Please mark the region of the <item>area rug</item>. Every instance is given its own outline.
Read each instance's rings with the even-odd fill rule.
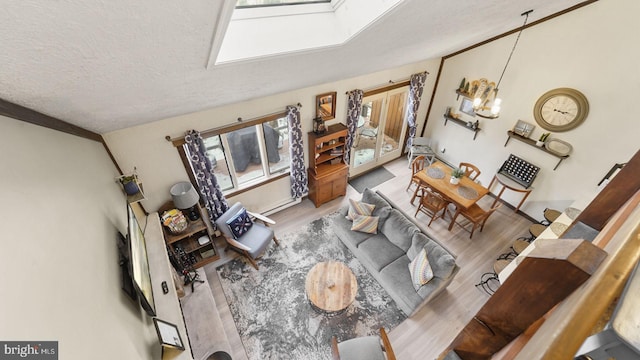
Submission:
[[[406,318],[385,291],[335,235],[331,229],[332,219],[340,214],[334,213],[314,221],[298,231],[279,237],[280,246],[270,245],[265,255],[258,262],[260,269],[256,270],[243,260],[238,259],[217,267],[217,272],[235,323],[248,356],[251,360],[274,359],[292,359],[323,360],[331,359],[330,340],[334,335],[341,341],[356,337],[377,334],[380,327],[390,330]],[[316,263],[330,260],[344,262],[354,273],[358,283],[358,290],[355,301],[344,312],[333,315],[322,314],[311,308],[304,291],[306,275]]]
[[[360,193],[362,193],[366,187],[370,189],[383,183],[395,177],[395,175],[387,170],[385,167],[381,166],[363,175],[353,179],[349,180],[349,184]]]

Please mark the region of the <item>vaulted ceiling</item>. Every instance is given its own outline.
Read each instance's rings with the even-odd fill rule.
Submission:
[[[224,2],[220,0],[159,1],[153,0],[63,0],[51,1],[29,0],[4,0],[0,14],[0,98],[60,119],[98,133],[104,133],[165,118],[374,72],[445,55],[522,26],[521,12],[534,8],[529,23],[583,2],[579,0],[405,0],[348,41],[340,45],[206,67]]]

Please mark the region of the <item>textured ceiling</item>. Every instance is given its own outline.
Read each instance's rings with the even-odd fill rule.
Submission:
[[[407,0],[350,41],[340,46],[205,68],[222,0],[161,1],[149,0],[63,0],[51,1],[29,0],[5,0],[0,15],[0,98],[58,118],[98,133],[104,133],[173,116],[365,74],[444,55],[521,26],[523,19],[519,14],[532,8],[531,22],[578,4],[582,0]]]

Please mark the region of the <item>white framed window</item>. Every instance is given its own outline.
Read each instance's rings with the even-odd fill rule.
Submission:
[[[202,134],[207,156],[211,162],[217,180],[222,190],[225,195],[256,186],[274,179],[290,172],[289,137],[287,117],[252,122],[252,124],[244,127],[230,126],[228,131],[221,131],[208,134]],[[183,148],[188,157],[188,150],[185,145]]]

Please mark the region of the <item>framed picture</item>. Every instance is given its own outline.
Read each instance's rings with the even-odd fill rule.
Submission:
[[[153,319],[154,323],[158,336],[160,342],[162,346],[170,347],[178,349],[183,350],[185,349],[179,332],[177,326],[173,324],[159,319],[155,317]]]
[[[473,101],[470,99],[465,97],[462,100],[459,110],[464,113],[471,116],[475,116],[476,115],[473,109]]]
[[[335,119],[335,114],[336,98],[337,92],[328,92],[330,93],[321,94],[316,96],[316,117],[319,117],[325,120]]]
[[[521,120],[518,120],[513,129],[513,132],[516,134],[526,138],[529,138],[535,127],[534,125]]]

